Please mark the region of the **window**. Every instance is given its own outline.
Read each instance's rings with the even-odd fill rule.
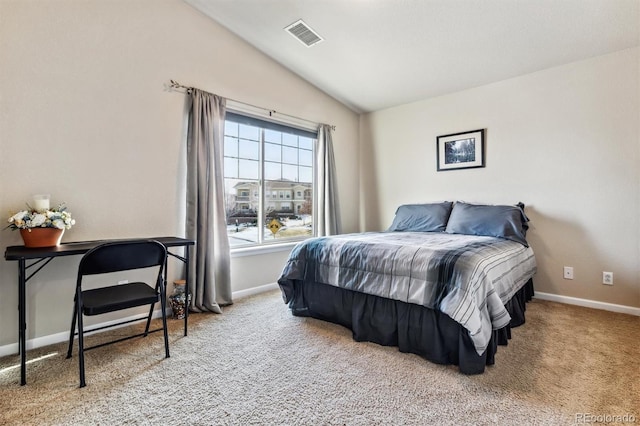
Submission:
[[[313,171],[314,146],[317,133],[243,115],[228,111],[225,122],[224,143],[225,203],[228,235],[231,248],[298,240],[314,236],[314,222],[312,214],[312,195],[314,190]],[[268,226],[273,220],[277,220],[281,226]],[[299,195],[295,199],[292,204],[293,194]]]

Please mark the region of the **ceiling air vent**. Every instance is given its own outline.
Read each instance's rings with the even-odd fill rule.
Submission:
[[[324,40],[302,20],[299,20],[286,27],[285,30],[306,46],[310,47]]]

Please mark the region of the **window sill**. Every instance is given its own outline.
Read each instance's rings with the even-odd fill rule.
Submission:
[[[231,258],[240,257],[259,255],[270,253],[290,251],[300,240],[291,242],[279,244],[273,244],[258,246],[241,248],[231,249],[230,254]]]

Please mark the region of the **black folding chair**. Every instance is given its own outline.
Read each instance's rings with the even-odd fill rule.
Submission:
[[[80,387],[85,387],[84,351],[137,337],[146,336],[151,332],[164,330],[165,357],[170,358],[166,316],[166,288],[163,276],[163,269],[166,263],[167,251],[163,244],[153,240],[131,240],[105,243],[92,249],[82,257],[79,266],[67,358],[71,358],[74,336],[78,334]],[[88,316],[98,315],[144,305],[151,305],[144,332],[84,348],[83,315]],[[106,274],[115,272],[158,267],[155,288],[144,282],[134,282],[84,290],[82,288],[83,277],[90,275]],[[148,330],[156,302],[160,302],[162,314],[162,329]],[[92,329],[91,332],[132,322],[144,320],[144,317]],[[79,331],[75,331],[77,321]]]

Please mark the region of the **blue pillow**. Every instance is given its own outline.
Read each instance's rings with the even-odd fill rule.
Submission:
[[[452,207],[453,202],[441,202],[443,203],[401,205],[397,210],[391,226],[387,231],[424,232],[441,232],[445,230]]]
[[[527,247],[526,234],[528,219],[520,206],[500,205],[476,205],[460,202],[456,202],[453,208],[446,227],[447,233],[498,237],[518,242]]]

